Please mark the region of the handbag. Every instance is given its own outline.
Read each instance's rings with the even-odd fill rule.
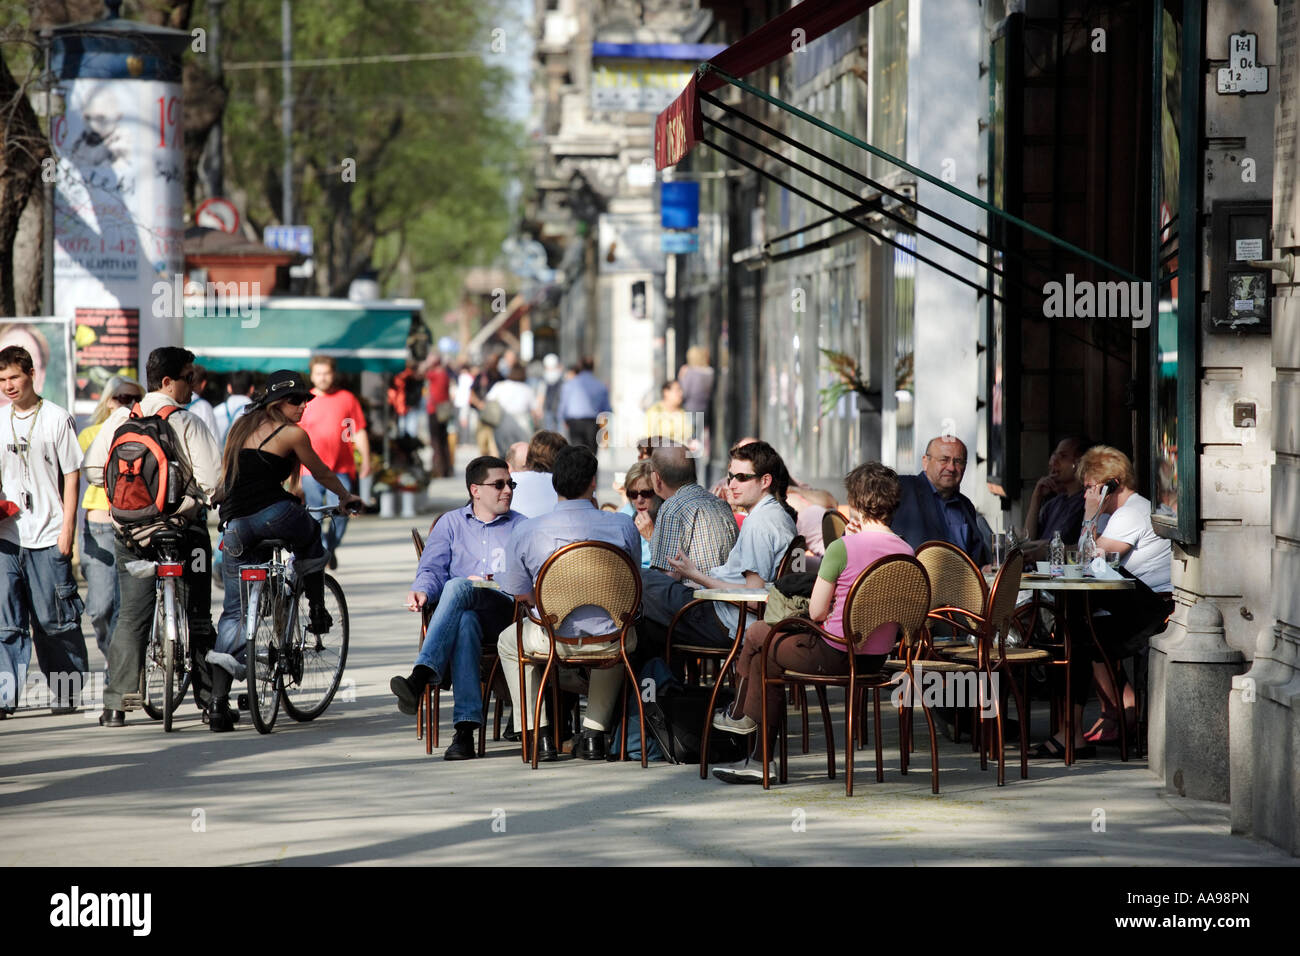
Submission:
[[[435,416],[438,423],[445,424],[449,422],[455,413],[455,406],[453,402],[449,401],[439,402],[435,409]]]
[[[763,621],[768,624],[774,625],[790,617],[807,616],[809,606],[809,598],[801,595],[786,595],[776,585],[770,584],[767,589],[769,596],[764,608]]]
[[[493,400],[491,401],[486,401],[479,410],[479,417],[481,422],[489,427],[494,428],[500,424],[504,416],[504,411],[499,402]]]

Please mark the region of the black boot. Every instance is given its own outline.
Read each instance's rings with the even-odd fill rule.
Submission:
[[[212,697],[208,710],[208,719],[209,729],[213,732],[225,732],[233,730],[239,718],[238,712],[229,707],[228,698],[233,679],[231,674],[220,666],[214,666],[212,678]]]
[[[426,685],[437,677],[436,672],[424,665],[417,664],[414,668],[409,677],[394,676],[390,681],[390,688],[398,699],[399,710],[403,713],[409,715],[414,715],[417,711],[418,700],[424,692]]]
[[[477,755],[476,734],[480,724],[473,722],[458,722],[455,726],[455,733],[453,741],[444,754],[444,760],[455,760],[474,759]]]

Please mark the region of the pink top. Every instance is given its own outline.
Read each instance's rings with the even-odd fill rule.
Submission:
[[[892,554],[914,555],[913,549],[903,539],[888,531],[869,530],[839,538],[827,548],[818,573],[821,579],[836,582],[831,613],[822,625],[828,633],[843,637],[842,613],[851,587],[861,573],[878,559]],[[883,624],[870,634],[859,653],[866,655],[881,655],[890,653],[897,635],[897,624]],[[829,644],[839,650],[847,650],[846,644],[827,640]]]

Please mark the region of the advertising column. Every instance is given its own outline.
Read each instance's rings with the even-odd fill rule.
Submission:
[[[74,322],[76,412],[89,412],[111,375],[131,373],[144,380],[144,363],[150,349],[182,343],[182,303],[169,293],[183,268],[183,184],[181,56],[190,39],[189,34],[112,17],[56,29],[53,47],[53,67],[63,89],[67,110],[52,123],[52,140],[59,167],[55,203],[54,312]],[[169,292],[155,295],[156,283]]]

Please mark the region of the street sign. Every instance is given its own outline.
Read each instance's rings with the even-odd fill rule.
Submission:
[[[1233,94],[1264,93],[1268,91],[1268,68],[1258,66],[1256,61],[1257,37],[1254,33],[1230,34],[1230,57],[1228,67],[1217,70],[1216,81],[1216,92],[1220,94]]]
[[[202,227],[215,229],[228,234],[235,234],[239,226],[240,218],[237,209],[229,200],[218,197],[212,197],[200,204],[195,213],[195,224]]]
[[[313,252],[313,232],[312,227],[303,225],[282,225],[264,227],[263,242],[267,247],[300,253],[305,256],[311,256]]]
[[[699,239],[697,230],[674,232],[664,231],[661,235],[661,251],[666,254],[683,254],[697,252],[699,248]]]

